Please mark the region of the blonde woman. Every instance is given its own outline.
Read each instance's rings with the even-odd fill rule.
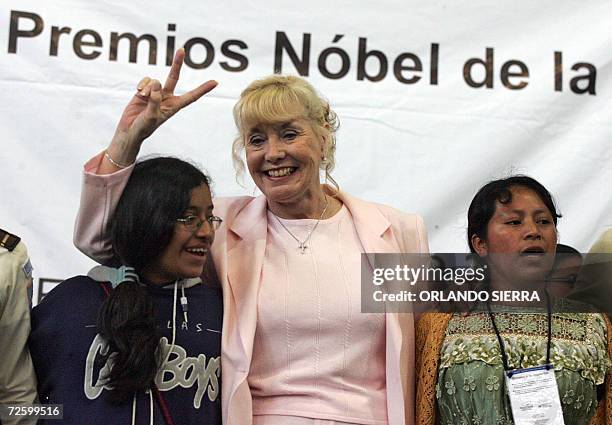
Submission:
[[[234,159],[239,162],[244,151],[247,169],[263,195],[258,197],[214,198],[215,212],[225,220],[212,247],[212,257],[223,288],[225,310],[222,343],[222,399],[224,424],[277,425],[345,424],[394,425],[412,424],[414,419],[414,336],[412,316],[360,313],[360,260],[363,252],[427,252],[426,230],[420,217],[358,199],[321,182],[320,171],[329,176],[334,166],[336,114],[307,81],[297,77],[272,76],[251,83],[242,93],[233,111],[239,134],[233,149]],[[137,93],[124,112],[109,148],[86,164],[85,184],[75,238],[78,248],[99,261],[105,259],[110,247],[99,232],[106,227],[106,206],[114,207],[144,139],[176,112],[214,87],[214,82],[209,82],[180,97],[172,95],[185,53],[179,49],[165,85],[147,78],[140,82]]]

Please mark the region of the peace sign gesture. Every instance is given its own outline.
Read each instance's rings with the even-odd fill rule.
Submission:
[[[106,159],[102,163],[98,172],[105,175],[134,162],[143,141],[148,137],[161,125],[183,108],[191,104],[216,87],[217,82],[212,80],[208,81],[180,96],[175,95],[174,91],[178,82],[185,54],[185,50],[181,48],[175,54],[171,68],[163,87],[159,81],[148,77],[142,78],[137,87],[138,91],[126,106],[123,112],[110,145],[107,151]]]

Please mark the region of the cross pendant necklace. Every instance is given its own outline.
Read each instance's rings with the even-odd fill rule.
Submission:
[[[279,223],[287,232],[294,240],[298,242],[298,248],[303,256],[308,247],[307,243],[323,217],[328,207],[328,200],[325,194],[325,206],[320,216],[317,220],[315,224],[312,228],[308,233],[305,239],[301,241],[288,229],[276,215],[274,215]]]

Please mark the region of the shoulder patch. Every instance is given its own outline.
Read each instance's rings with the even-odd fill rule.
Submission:
[[[0,228],[0,247],[5,248],[9,251],[13,251],[21,239],[17,236],[6,231]]]
[[[23,271],[27,278],[32,278],[32,275],[33,267],[29,258],[28,258],[27,262],[22,266]]]

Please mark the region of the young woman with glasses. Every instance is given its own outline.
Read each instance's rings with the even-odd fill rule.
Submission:
[[[63,404],[63,424],[189,424],[194,423],[221,424],[221,397],[220,358],[223,303],[219,285],[201,279],[215,233],[222,220],[214,215],[208,177],[191,164],[174,158],[159,157],[137,163],[109,223],[108,236],[113,242],[113,265],[96,266],[85,276],[72,277],[53,289],[33,311],[30,347],[38,379],[41,404]]]

